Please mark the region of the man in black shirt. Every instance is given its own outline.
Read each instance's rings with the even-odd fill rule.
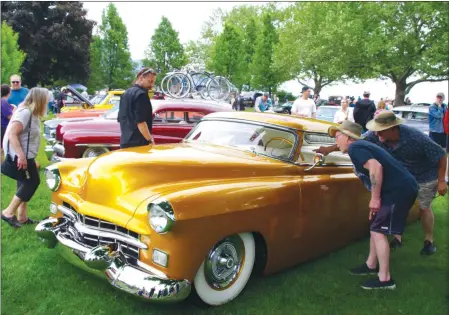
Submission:
[[[371,120],[372,120],[376,111],[376,107],[373,101],[369,99],[371,93],[367,91],[362,94],[364,98],[356,102],[353,113],[354,121],[358,124],[362,126],[364,132],[365,130],[366,132],[366,123]]]
[[[120,101],[118,117],[118,121],[120,124],[121,133],[120,144],[120,148],[127,148],[147,145],[151,143],[156,144],[151,134],[152,130],[152,120],[153,118],[152,107],[148,93],[155,83],[157,74],[152,68],[143,68],[137,75],[133,86],[125,91],[125,93],[121,96]]]

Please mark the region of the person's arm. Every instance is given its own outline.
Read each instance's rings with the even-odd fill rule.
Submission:
[[[434,105],[435,106],[430,106],[429,111],[429,116],[430,116],[437,119],[441,119],[443,116],[443,112],[442,108],[438,107]]]
[[[153,114],[149,112],[150,110],[149,102],[148,100],[148,96],[144,94],[142,94],[137,98],[136,102],[135,111],[136,123],[139,130],[142,135],[147,141],[155,143],[153,138],[149,130],[148,125],[146,121],[146,117],[148,117],[148,115],[152,115]]]
[[[377,204],[373,205],[374,206],[372,209],[370,201],[370,209],[375,212],[379,210],[380,207],[380,202],[381,190],[383,178],[383,168],[381,164],[375,159],[370,159],[362,166],[369,171],[371,186],[371,201],[378,201],[378,205],[379,207],[376,207]]]
[[[447,158],[445,154],[441,159],[439,163],[438,172],[438,193],[443,196],[444,195],[447,193],[447,186],[445,178],[446,173],[447,169]]]
[[[332,152],[339,151],[339,149],[337,145],[335,144],[331,146],[321,146],[317,149],[312,150],[317,153],[324,154],[322,155],[326,156]]]
[[[316,104],[317,103],[313,102],[312,113],[312,118],[316,118]]]
[[[19,137],[24,128],[21,121],[14,121],[9,123],[12,125],[10,126],[9,135],[8,133],[9,146],[13,148],[18,158],[17,166],[19,170],[22,169],[26,169],[27,167],[27,159],[23,150],[20,142]]]

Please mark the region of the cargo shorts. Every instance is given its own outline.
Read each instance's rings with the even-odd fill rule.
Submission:
[[[420,208],[421,209],[430,209],[432,201],[435,198],[438,186],[438,180],[434,180],[424,183],[420,183],[419,185],[418,200]]]

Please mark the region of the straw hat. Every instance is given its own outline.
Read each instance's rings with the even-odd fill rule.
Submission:
[[[375,118],[367,123],[366,126],[367,129],[373,131],[382,131],[393,127],[401,124],[405,122],[405,120],[396,116],[394,112],[385,110],[379,113]]]
[[[348,120],[345,120],[341,125],[337,126],[333,126],[329,127],[328,132],[329,136],[334,137],[335,137],[336,132],[339,131],[344,134],[352,138],[357,140],[361,138],[361,135],[363,130],[362,126],[356,123],[352,122]]]

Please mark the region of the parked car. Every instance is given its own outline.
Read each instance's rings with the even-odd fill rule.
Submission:
[[[370,194],[354,173],[348,156],[339,152],[332,153],[326,158],[311,151],[319,146],[335,143],[335,139],[328,137],[328,127],[335,124],[283,115],[242,112],[219,112],[205,116],[193,129],[182,143],[145,146],[114,151],[95,158],[71,160],[51,165],[45,169],[47,186],[53,191],[49,218],[40,222],[35,229],[38,236],[51,248],[57,248],[70,262],[103,278],[118,289],[149,301],[173,302],[185,299],[192,293],[197,301],[209,305],[221,305],[237,297],[244,288],[253,271],[271,274],[336,250],[366,236],[369,228],[368,209]],[[416,204],[408,220],[416,220],[419,214]]]
[[[345,97],[343,96],[337,95],[339,96],[329,96],[328,100],[327,105],[332,106],[340,106],[341,104],[341,100]]]
[[[405,119],[405,124],[409,126],[417,129],[423,132],[428,135],[429,133],[429,120],[428,116],[429,110],[429,106],[425,105],[406,105],[404,106],[399,106],[392,109],[396,116],[400,117]]]
[[[156,91],[153,96],[152,99],[164,100],[166,96],[165,93],[164,93],[161,91]]]
[[[318,119],[327,121],[331,122],[335,121],[334,120],[335,113],[341,108],[338,106],[333,106],[323,105],[317,108],[316,117]]]
[[[288,101],[284,103],[273,107],[273,111],[277,113],[291,114],[291,110],[293,103],[293,101]]]
[[[244,91],[246,92],[241,92],[242,101],[245,107],[246,108],[250,107],[254,107],[256,98],[263,95],[263,92],[257,91]]]
[[[61,113],[63,113],[75,110],[86,109],[102,109],[106,110],[112,108],[116,103],[120,101],[120,96],[126,91],[122,90],[113,90],[109,91],[104,95],[99,95],[98,97],[94,97],[91,101],[81,95],[77,90],[70,86],[67,86],[66,89],[70,91],[77,99],[81,100],[81,102],[72,106],[66,105],[61,109]]]
[[[117,105],[115,108],[99,118],[87,121],[67,122],[59,125],[56,130],[56,143],[50,149],[46,147],[47,156],[51,162],[59,161],[63,158],[95,157],[110,151],[115,150],[120,148],[120,126],[117,120],[119,106]],[[190,131],[195,124],[204,116],[210,113],[224,111],[228,111],[232,110],[229,104],[203,101],[199,100],[174,100],[165,101],[152,100],[154,120],[153,121],[152,133],[157,144],[172,143],[180,142]]]

